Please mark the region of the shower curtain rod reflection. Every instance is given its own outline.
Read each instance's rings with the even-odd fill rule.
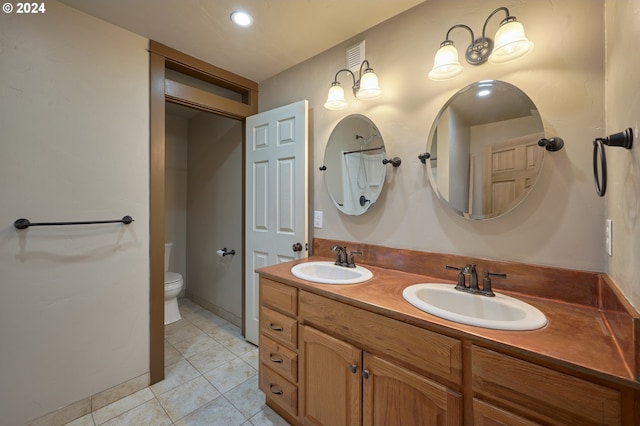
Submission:
[[[365,152],[369,151],[380,150],[384,149],[384,146],[380,146],[380,147],[364,149],[359,150],[355,150],[351,151],[343,152],[344,155],[355,153]]]
[[[133,217],[126,215],[122,219],[118,220],[92,221],[80,221],[58,222],[49,222],[31,223],[28,219],[24,218],[17,219],[14,223],[14,227],[17,229],[26,229],[32,226],[54,226],[77,225],[102,224],[115,223],[122,223],[128,225],[134,221]]]

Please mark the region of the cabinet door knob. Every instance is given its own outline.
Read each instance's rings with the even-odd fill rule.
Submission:
[[[270,390],[273,394],[278,395],[283,395],[283,391],[281,390],[279,386],[272,384],[270,384]]]
[[[351,364],[353,365],[350,365],[349,369],[351,373],[355,374],[357,371],[357,366],[355,364]]]
[[[280,326],[275,325],[272,323],[270,323],[269,326],[271,330],[278,332],[282,332],[283,330],[284,329]]]
[[[368,379],[369,377],[369,371],[367,370],[363,370],[362,373],[362,375],[364,379]]]
[[[283,363],[283,359],[276,356],[273,355],[275,354],[270,354],[269,357],[270,361],[276,363],[280,364]]]

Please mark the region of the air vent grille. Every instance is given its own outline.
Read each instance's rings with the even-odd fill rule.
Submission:
[[[351,46],[346,49],[346,60],[347,68],[355,73],[359,71],[361,63],[365,60],[365,42],[364,40],[352,46]]]

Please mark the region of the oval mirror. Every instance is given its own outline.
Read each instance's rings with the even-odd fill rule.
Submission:
[[[494,80],[476,82],[464,88],[451,97],[438,114],[432,126],[427,143],[427,151],[430,156],[426,161],[430,182],[439,199],[459,215],[471,219],[485,219],[497,217],[508,212],[518,205],[532,189],[541,169],[545,150],[537,145],[538,140],[544,136],[543,124],[536,106],[524,92],[509,83]]]
[[[372,121],[363,115],[353,114],[342,119],[336,126],[332,132],[325,149],[324,162],[324,183],[330,197],[337,208],[347,215],[359,215],[367,211],[378,198],[384,185],[386,173],[386,167],[382,162],[385,158],[385,150],[382,135]]]

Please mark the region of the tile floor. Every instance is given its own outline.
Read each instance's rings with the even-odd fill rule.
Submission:
[[[165,327],[165,380],[139,391],[68,424],[72,426],[125,425],[135,426],[146,425],[160,426],[165,425],[188,426],[208,425],[277,426],[289,424],[264,404],[264,395],[258,388],[258,348],[243,340],[239,328],[187,299],[179,299],[182,320]]]

